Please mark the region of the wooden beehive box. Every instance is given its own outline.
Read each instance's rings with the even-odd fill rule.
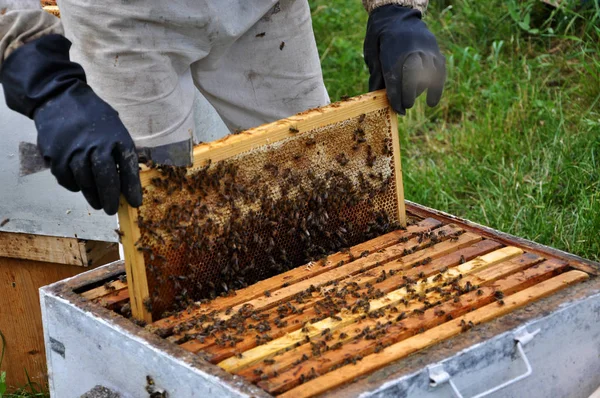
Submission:
[[[146,330],[166,341],[258,386],[271,395],[290,397],[307,397],[336,391],[369,374],[419,351],[460,334],[477,333],[477,326],[513,312],[574,285],[582,284],[598,274],[598,265],[568,254],[511,236],[411,203],[407,205],[408,228],[396,230],[330,255],[321,262],[310,263],[258,282],[231,295],[198,304],[146,326]],[[127,310],[127,283],[123,278],[81,293],[84,298],[118,312]],[[598,282],[589,281],[592,292]],[[517,319],[526,319],[522,314]]]
[[[184,308],[195,300],[226,293],[356,244],[406,225],[396,115],[389,106],[384,92],[375,92],[309,111],[224,138],[216,142],[195,146],[193,154],[193,166],[187,169],[170,167],[148,168],[141,173],[145,201],[139,210],[130,207],[123,200],[119,213],[133,316],[147,322],[161,317],[165,312]]]

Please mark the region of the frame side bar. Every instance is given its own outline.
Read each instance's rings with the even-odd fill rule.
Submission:
[[[401,226],[406,227],[407,223],[406,218],[406,213],[403,182],[403,174],[401,162],[401,150],[399,138],[398,119],[396,112],[389,106],[389,112],[392,140],[392,146],[394,162],[394,168],[396,187],[396,191],[398,207],[398,220]]]
[[[119,224],[123,234],[122,238],[122,242],[125,255],[125,264],[127,276],[130,302],[133,317],[137,319],[148,323],[152,322],[152,314],[144,307],[144,300],[149,299],[149,291],[144,258],[142,253],[136,249],[135,243],[140,239],[141,235],[137,222],[137,210],[129,205],[123,196],[121,196],[118,214]]]

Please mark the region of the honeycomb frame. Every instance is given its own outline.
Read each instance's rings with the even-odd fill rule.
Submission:
[[[311,110],[208,143],[195,146],[193,153],[193,165],[183,173],[186,177],[203,172],[220,171],[221,178],[235,166],[240,179],[248,184],[250,173],[240,166],[248,159],[259,159],[263,168],[255,169],[255,175],[261,171],[275,179],[282,180],[277,166],[274,171],[268,169],[273,154],[278,154],[281,147],[288,155],[294,146],[297,153],[301,145],[315,148],[311,159],[299,159],[305,164],[297,167],[301,171],[314,166],[326,165],[319,175],[327,175],[330,180],[325,183],[329,189],[333,185],[331,178],[343,178],[350,186],[364,183],[363,172],[351,172],[358,169],[379,171],[369,173],[375,182],[367,187],[375,192],[354,207],[340,210],[341,215],[334,215],[345,222],[353,216],[359,217],[363,209],[368,207],[370,217],[374,214],[377,202],[384,198],[387,203],[380,208],[394,221],[401,226],[406,226],[399,141],[396,115],[389,105],[384,90],[356,97],[320,108]],[[153,316],[152,306],[147,304],[155,299],[174,293],[156,295],[160,290],[152,273],[157,268],[151,264],[162,250],[172,250],[172,236],[164,237],[150,238],[147,231],[156,217],[171,218],[170,211],[175,203],[184,204],[186,191],[169,189],[169,194],[159,198],[154,194],[161,181],[168,186],[171,181],[179,181],[180,176],[153,168],[143,168],[140,177],[145,192],[144,203],[139,210],[131,207],[122,198],[119,210],[119,221],[121,229],[132,314],[135,319],[151,323]],[[373,144],[373,150],[368,142],[352,153],[353,149],[340,152],[333,158],[332,154],[341,146],[341,141],[335,139],[338,130],[351,131],[361,131],[369,138],[369,134],[385,136],[383,150],[380,143]],[[266,184],[268,189],[263,187],[261,199],[276,201],[285,196],[280,183]],[[292,190],[292,196],[310,192],[312,183],[300,179],[294,184],[288,184],[287,190]],[[213,202],[212,212],[217,224],[227,222],[228,212],[215,211],[219,206]],[[145,244],[157,248],[157,256],[143,250]],[[245,215],[252,211],[251,207],[238,200],[237,205],[245,209]],[[273,161],[279,166],[292,161],[288,157]],[[187,225],[198,225],[198,219],[188,219]],[[204,268],[194,272],[205,274],[212,270]],[[190,248],[184,246],[180,251],[188,253]],[[367,220],[362,219],[356,223],[363,225]],[[286,247],[293,246],[295,242],[287,242]],[[210,203],[210,195],[203,197]],[[179,259],[188,254],[179,254]],[[156,305],[153,313],[156,320]],[[253,209],[260,215],[260,209]],[[357,129],[364,124],[366,128]],[[374,154],[370,161],[371,150]],[[291,169],[280,167],[284,171]],[[178,260],[180,269],[182,260]],[[244,173],[249,177],[244,180]]]

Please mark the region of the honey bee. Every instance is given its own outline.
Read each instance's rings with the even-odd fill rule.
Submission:
[[[342,166],[344,166],[348,164],[349,160],[347,156],[343,153],[339,153],[335,158],[338,163]]]

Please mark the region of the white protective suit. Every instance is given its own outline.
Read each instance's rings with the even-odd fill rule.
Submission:
[[[34,8],[36,1],[24,0],[0,0],[0,64],[18,46],[46,34],[63,33],[72,42],[71,59],[83,65],[89,84],[99,96],[116,109],[138,147],[151,148],[166,148],[179,147],[177,151],[158,151],[149,153],[157,162],[164,162],[163,157],[176,152],[191,154],[191,137],[195,136],[202,141],[210,141],[221,137],[213,131],[194,131],[194,100],[197,90],[210,102],[230,130],[249,128],[328,103],[329,99],[324,84],[311,21],[309,6],[307,0],[102,0],[58,0],[62,23],[56,18],[40,11],[20,10],[27,4]],[[428,0],[362,0],[368,12],[380,5],[395,3],[424,10]]]

